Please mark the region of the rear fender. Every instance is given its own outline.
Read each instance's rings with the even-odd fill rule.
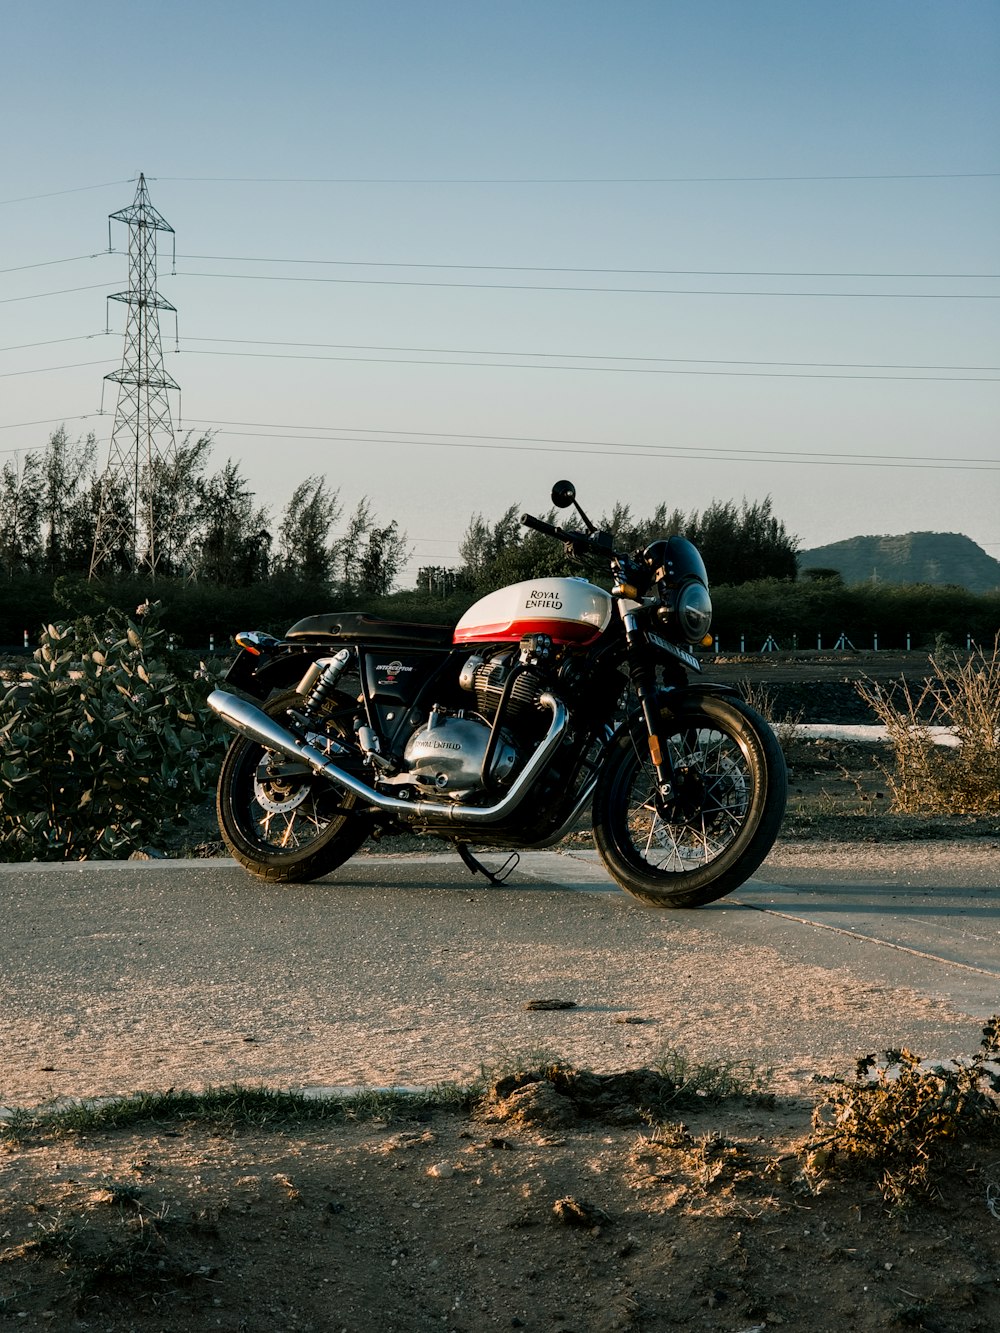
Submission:
[[[302,678],[310,662],[322,654],[314,650],[308,651],[298,644],[294,646],[275,641],[273,647],[269,645],[255,653],[242,649],[234,660],[225,677],[226,683],[261,700],[265,700],[276,691],[294,687]]]

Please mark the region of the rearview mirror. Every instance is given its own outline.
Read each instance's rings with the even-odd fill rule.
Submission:
[[[554,484],[551,494],[551,503],[558,508],[566,508],[574,504],[576,496],[575,486],[565,479]]]

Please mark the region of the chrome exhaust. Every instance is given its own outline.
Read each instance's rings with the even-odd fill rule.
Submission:
[[[552,719],[546,735],[503,799],[492,807],[478,807],[422,801],[409,801],[385,795],[338,767],[318,749],[296,736],[254,705],[224,691],[215,690],[208,697],[208,705],[234,731],[268,749],[305,762],[316,772],[365,802],[386,812],[462,824],[489,825],[500,821],[519,807],[530,791],[536,777],[563,740],[569,719],[565,705],[551,694],[543,693],[538,700],[539,705],[552,713]]]

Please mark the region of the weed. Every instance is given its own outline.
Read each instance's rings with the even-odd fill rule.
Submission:
[[[771,726],[782,749],[787,748],[799,738],[799,728],[805,712],[801,709],[795,713],[787,712],[780,717],[777,716],[774,694],[765,686],[756,684],[747,678],[737,683],[744,701],[757,711]]]
[[[721,1060],[706,1062],[692,1061],[685,1053],[673,1048],[668,1048],[659,1054],[655,1067],[658,1073],[668,1079],[675,1089],[670,1103],[694,1105],[707,1102],[716,1103],[733,1098],[744,1098],[752,1100],[766,1099],[772,1095],[767,1091],[771,1078],[771,1070],[760,1069],[748,1060]]]
[[[809,1184],[836,1173],[875,1172],[881,1194],[892,1207],[902,1207],[918,1197],[932,1197],[936,1194],[935,1175],[947,1164],[951,1147],[978,1137],[1000,1140],[1000,1071],[996,1063],[999,1018],[993,1017],[984,1028],[980,1050],[970,1059],[930,1066],[908,1050],[886,1052],[881,1061],[870,1055],[859,1062],[854,1082],[842,1084],[813,1114],[813,1135],[805,1146],[804,1173]]]
[[[978,648],[963,661],[956,653],[944,651],[929,658],[934,675],[925,679],[918,694],[904,680],[892,689],[870,680],[859,682],[857,690],[885,727],[894,752],[895,772],[886,773],[894,811],[907,814],[994,814],[1000,812],[1000,635],[988,656]],[[935,744],[930,729],[932,723],[949,727],[959,742],[957,749],[946,750]]]

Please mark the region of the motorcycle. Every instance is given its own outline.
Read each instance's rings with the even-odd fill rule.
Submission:
[[[709,647],[712,607],[704,563],[692,542],[674,535],[632,554],[615,551],[611,534],[597,530],[577,502],[574,485],[562,480],[551,490],[554,507],[574,509],[583,528],[565,529],[525,513],[521,524],[562,542],[568,554],[601,561],[611,572],[610,591],[583,578],[539,577],[491,592],[470,606],[454,628],[398,622],[355,611],[305,617],[279,638],[256,630],[235,635],[239,650],[225,681],[261,705],[219,688],[207,703],[238,734],[224,757],[216,807],[222,836],[231,853],[252,875],[275,882],[312,880],[346,863],[371,835],[405,832],[433,835],[452,842],[469,869],[499,884],[517,863],[516,851],[498,872],[487,869],[471,848],[531,849],[554,846],[591,807],[592,834],[601,859],[618,886],[649,906],[691,908],[723,897],[746,880],[770,851],[783,817],[787,785],[784,757],[768,723],[729,687],[689,680],[702,669],[695,646]]]

